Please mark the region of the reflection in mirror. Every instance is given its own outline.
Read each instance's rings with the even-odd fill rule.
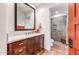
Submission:
[[[15,4],[15,30],[31,30],[35,29],[35,9],[31,6],[25,3],[19,3]]]

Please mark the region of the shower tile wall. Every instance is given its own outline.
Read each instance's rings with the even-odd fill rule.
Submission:
[[[66,31],[66,21],[67,17],[65,16],[60,16],[62,17],[52,18],[51,21],[51,38],[55,40],[56,41],[60,41],[61,37],[64,37],[65,39]]]

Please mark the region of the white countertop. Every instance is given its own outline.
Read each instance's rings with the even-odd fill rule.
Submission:
[[[31,34],[25,35],[27,34],[21,35],[12,36],[8,37],[8,43],[10,43],[22,40],[28,38],[36,36],[43,34],[44,33],[33,33],[35,34]]]

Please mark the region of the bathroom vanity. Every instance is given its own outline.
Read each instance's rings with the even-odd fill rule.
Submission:
[[[44,34],[34,34],[36,35],[32,34],[34,35],[23,36],[25,37],[19,38],[17,39],[13,37],[14,38],[9,38],[8,41],[7,47],[8,45],[7,50],[7,54],[10,55],[35,55],[39,52],[44,49]],[[12,39],[12,40],[11,41],[11,39]]]

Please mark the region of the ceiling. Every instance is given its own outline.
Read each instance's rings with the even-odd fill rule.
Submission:
[[[30,3],[33,4],[36,8],[45,7],[49,7],[54,6],[59,4],[57,3]]]
[[[50,11],[51,15],[52,15],[60,13],[67,14],[67,12],[68,8],[66,3],[60,3],[60,4],[50,8]]]
[[[67,3],[30,3],[32,4],[37,8],[39,9],[41,7],[48,7],[50,11],[51,15],[55,13],[55,12],[66,13],[67,13]]]
[[[52,16],[55,12],[66,13],[67,13],[67,3],[29,3],[33,5],[38,9],[42,7],[45,7],[49,8],[51,14]],[[27,10],[28,11],[24,13],[26,13],[32,11],[28,6],[20,5],[20,8],[24,9],[22,10],[25,11]],[[25,8],[26,7],[28,8]],[[21,10],[22,9],[20,9],[20,10]]]
[[[65,12],[67,9],[67,4],[65,3],[61,3],[55,6],[50,8],[52,11],[60,10],[60,11],[64,10]]]

